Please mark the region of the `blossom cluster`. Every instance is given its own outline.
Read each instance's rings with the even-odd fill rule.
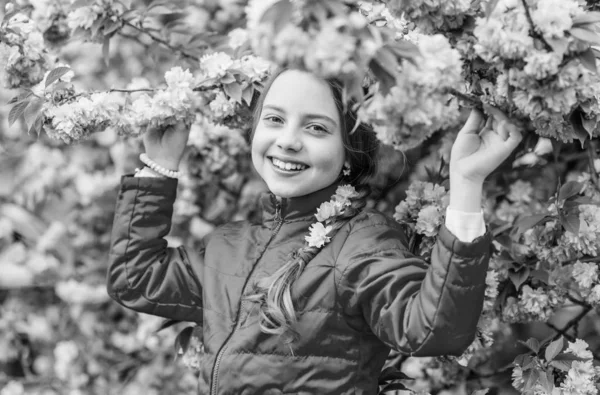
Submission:
[[[119,26],[119,18],[126,10],[125,6],[122,2],[115,0],[95,0],[86,4],[80,4],[69,12],[66,18],[66,22],[69,28],[73,31],[80,30],[85,32],[87,38],[94,39],[98,32],[104,33],[98,37],[111,33],[106,28],[110,29],[110,25],[106,21],[112,21],[115,26]],[[93,28],[98,25],[98,28]]]
[[[535,366],[535,370],[553,379],[554,382],[543,384],[542,380],[532,380],[528,383],[525,382],[524,372],[527,368],[518,364],[514,368],[512,374],[512,386],[520,391],[524,391],[527,384],[534,393],[548,393],[549,383],[552,388],[552,394],[559,395],[596,395],[598,391],[596,383],[600,377],[600,368],[594,366],[593,355],[586,342],[578,338],[574,342],[569,342],[568,346],[563,353],[566,359],[574,358],[565,371],[564,378],[556,378],[553,374],[547,375],[540,360],[536,357],[528,364]]]
[[[561,296],[558,291],[544,287],[533,288],[528,285],[523,285],[518,297],[518,299],[514,297],[508,297],[502,311],[502,317],[504,321],[512,323],[538,321],[545,322],[553,315],[556,309],[564,304],[565,300],[564,296]]]
[[[408,225],[410,229],[419,234],[430,237],[436,236],[443,221],[445,210],[449,203],[449,196],[444,187],[429,182],[415,181],[409,187],[406,192],[406,199],[400,202],[395,209],[394,219],[399,222]]]
[[[391,0],[386,2],[389,8],[396,14],[402,14],[403,17],[419,26],[422,31],[432,33],[430,32],[446,31],[459,28],[464,24],[468,16],[472,16],[477,14],[479,10],[479,4],[476,8],[471,0],[419,0],[413,1]]]
[[[119,101],[115,99],[115,95],[103,92],[101,93],[93,93],[88,96],[80,96],[71,101],[56,105],[50,102],[45,103],[42,110],[44,117],[43,129],[51,138],[60,139],[68,144],[87,138],[94,133],[104,131],[117,118],[120,108]]]
[[[203,56],[200,60],[198,78],[201,85],[208,88],[202,93],[208,105],[200,108],[201,112],[214,123],[236,128],[248,129],[251,122],[252,115],[250,108],[255,92],[256,86],[261,84],[270,75],[272,67],[271,63],[255,55],[245,55],[239,58],[235,58],[224,52],[217,52]],[[230,45],[242,45],[232,40]],[[242,37],[237,37],[243,40],[243,30],[240,30]]]
[[[270,1],[255,0],[250,2],[246,10],[248,22],[248,31],[252,47],[256,54],[270,60],[283,67],[298,67],[307,69],[325,78],[334,77],[343,79],[365,70],[369,62],[379,47],[383,45],[381,35],[373,34],[368,25],[368,21],[360,12],[355,11],[327,16],[327,8],[316,2],[312,4],[291,3],[293,10],[286,9],[280,14],[274,12],[267,18],[263,18],[267,11],[273,11],[272,6],[274,2]],[[293,21],[284,25],[280,30],[275,31],[275,26],[281,19]]]
[[[10,89],[20,87],[30,87],[42,80],[49,64],[50,60],[44,46],[44,40],[42,34],[38,29],[33,21],[26,15],[20,12],[15,14],[6,21],[4,21],[0,27],[0,79],[3,86]],[[12,9],[7,6],[7,10]]]
[[[318,209],[315,215],[318,222],[311,225],[309,229],[310,233],[304,237],[309,247],[321,248],[331,240],[329,234],[333,229],[333,223],[337,217],[343,213],[346,207],[351,205],[351,199],[357,196],[357,192],[352,185],[342,185],[337,188],[335,193],[330,201],[322,203]]]
[[[206,182],[217,179],[220,180],[225,179],[237,172],[243,171],[244,163],[244,159],[249,152],[248,143],[244,137],[244,132],[238,129],[231,129],[225,126],[213,124],[205,119],[192,124],[188,141],[189,151],[187,158],[188,170],[190,174]]]
[[[127,135],[137,135],[149,128],[159,128],[177,124],[179,122],[191,123],[195,117],[194,111],[197,107],[198,98],[193,91],[196,81],[192,73],[177,66],[164,73],[167,87],[159,90],[152,96],[142,93],[134,99],[130,106],[126,107],[125,112],[119,120],[118,126],[120,133]]]
[[[459,115],[458,102],[448,94],[448,90],[460,88],[462,64],[458,51],[452,48],[447,39],[441,35],[427,36],[418,36],[418,46],[422,56],[415,62],[404,60],[394,85],[386,95],[378,88],[359,110],[359,119],[372,124],[379,140],[400,150],[410,149],[420,144],[435,131],[450,127],[457,123]]]
[[[590,43],[582,40],[570,33],[576,19],[584,14],[584,9],[580,1],[535,0],[527,2],[531,18],[530,22],[522,2],[515,0],[500,0],[490,16],[478,18],[474,32],[477,42],[474,46],[475,53],[488,63],[490,72],[480,83],[483,93],[482,99],[486,102],[503,108],[507,111],[516,111],[516,116],[531,122],[538,134],[568,142],[577,137],[569,118],[574,110],[579,109],[582,113],[583,127],[591,137],[595,132],[595,126],[600,118],[600,104],[598,100],[600,93],[600,79],[583,58],[586,51],[590,51]],[[537,31],[540,36],[532,35],[531,31]]]

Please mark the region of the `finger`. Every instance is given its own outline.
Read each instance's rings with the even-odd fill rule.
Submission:
[[[508,127],[509,136],[507,140],[508,143],[511,148],[512,149],[516,148],[522,140],[523,138],[522,132],[519,128],[514,125],[511,124],[509,129]]]
[[[484,103],[483,107],[485,112],[489,114],[493,117],[497,119],[499,121],[503,121],[510,122],[509,118],[504,112],[497,108]]]
[[[507,122],[502,120],[503,121],[498,122],[496,127],[495,130],[502,140],[505,141],[508,139],[509,135],[509,130],[508,132],[509,125]]]
[[[459,132],[459,134],[475,134],[479,133],[482,124],[484,119],[484,116],[482,112],[475,108],[473,108],[467,120],[462,128]]]

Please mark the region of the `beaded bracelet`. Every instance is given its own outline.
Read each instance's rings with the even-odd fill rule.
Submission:
[[[157,173],[164,176],[171,178],[177,178],[181,175],[179,171],[170,170],[163,167],[159,165],[148,157],[146,153],[141,153],[139,157],[142,162],[151,169]]]

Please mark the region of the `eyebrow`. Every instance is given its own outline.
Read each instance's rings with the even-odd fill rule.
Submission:
[[[326,115],[322,114],[306,113],[304,113],[300,115],[304,118],[317,119],[321,119],[326,120],[332,123],[333,125],[338,126],[338,122],[332,118]],[[263,106],[263,109],[271,109],[285,114],[285,110],[284,109],[280,107],[275,105],[268,104]]]

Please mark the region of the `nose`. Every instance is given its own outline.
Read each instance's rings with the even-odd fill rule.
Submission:
[[[297,152],[302,149],[302,143],[300,139],[298,130],[295,126],[290,123],[286,127],[281,129],[276,141],[277,146],[283,150],[288,151],[292,151]]]

